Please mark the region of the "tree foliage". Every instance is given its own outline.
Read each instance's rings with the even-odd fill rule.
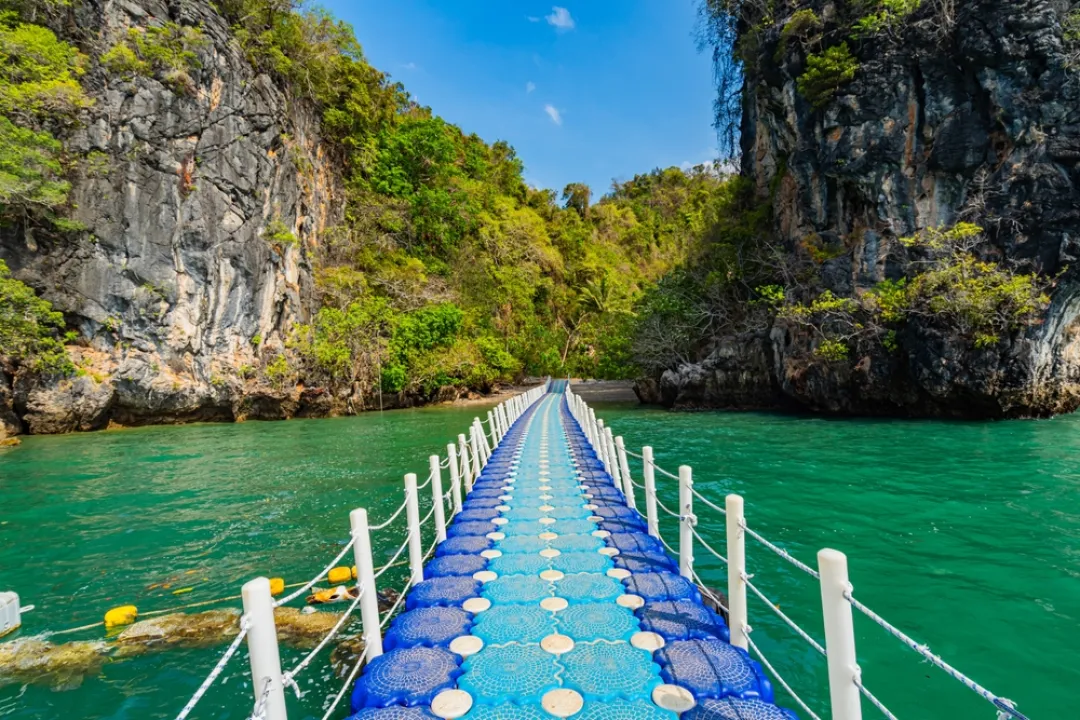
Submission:
[[[66,374],[75,370],[63,345],[64,320],[61,313],[54,311],[50,303],[40,297],[28,286],[12,277],[6,264],[0,260],[0,360],[26,365],[39,372]]]

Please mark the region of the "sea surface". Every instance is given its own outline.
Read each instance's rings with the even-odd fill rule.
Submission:
[[[832,547],[847,553],[856,597],[989,689],[1013,700],[1032,720],[1074,717],[1080,662],[1080,417],[985,423],[826,419],[754,413],[675,413],[616,403],[595,406],[634,451],[651,444],[659,464],[675,474],[681,464],[691,465],[697,490],[720,505],[731,491],[745,496],[747,525],[813,567],[818,549]],[[402,474],[426,476],[429,454],[438,453],[484,408],[443,407],[321,420],[147,428],[65,436],[27,437],[19,448],[0,452],[0,590],[14,590],[36,608],[24,617],[23,638],[98,623],[108,608],[133,603],[144,613],[236,596],[245,581],[264,574],[299,583],[317,573],[348,540],[348,511],[367,506],[374,522],[389,516],[402,500]],[[223,646],[201,649],[175,649],[108,661],[85,677],[66,676],[60,686],[11,684],[0,687],[0,718],[132,720],[174,718],[217,660]],[[860,615],[856,617],[857,647],[864,683],[902,720],[993,719],[994,709]],[[750,596],[752,636],[778,671],[818,714],[828,717],[825,660],[783,623],[763,601]],[[815,638],[823,640],[817,581],[750,540],[747,567],[757,588]],[[253,710],[246,651],[240,653],[191,718],[242,720]],[[301,677],[302,698],[289,695],[290,718],[319,718],[340,684],[323,655]],[[724,519],[698,504],[699,533],[721,553],[725,545]],[[724,589],[726,570],[703,548],[697,549],[697,567],[708,584]],[[389,558],[402,541],[401,520],[375,537],[377,565]],[[99,627],[48,637],[54,642],[110,640]],[[676,508],[676,483],[658,476],[661,502]],[[676,523],[666,517],[660,527],[675,547]],[[292,667],[304,653],[285,648],[282,665]],[[400,587],[406,572],[395,568],[383,578]],[[236,598],[188,610],[240,606]],[[632,459],[632,474],[641,480],[640,463]],[[779,687],[780,702],[796,707]],[[879,717],[867,704],[864,717]]]

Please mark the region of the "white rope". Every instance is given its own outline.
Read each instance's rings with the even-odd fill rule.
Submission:
[[[727,515],[726,509],[715,504],[706,498],[691,486],[691,493],[699,500],[707,506],[723,515]]]
[[[265,706],[270,694],[270,690],[272,686],[272,678],[268,677],[265,679],[263,691],[254,706],[249,720],[264,720],[264,716]]]
[[[366,645],[363,651],[343,683],[342,687],[338,692],[327,711],[323,715],[321,720],[328,720],[334,712],[344,696],[348,691],[365,662],[368,652],[368,648]]]
[[[430,472],[426,480],[422,485],[418,485],[417,488],[418,491],[426,488],[432,481],[434,476],[434,472]]]
[[[744,635],[746,638],[749,646],[756,654],[766,668],[776,679],[788,693],[813,720],[822,720],[819,716],[813,712],[801,698],[775,669],[756,645],[749,636],[749,632],[744,627]]]
[[[644,460],[644,457],[628,449],[625,449],[626,454],[632,457],[639,459]]]
[[[1006,698],[1000,697],[978,684],[931,652],[928,645],[918,643],[853,597],[851,586],[842,594],[853,606],[892,635],[901,641],[932,664],[945,672],[954,679],[958,681],[995,706],[1004,717],[1011,717],[1017,720],[1028,720],[1025,716],[1015,709],[1014,704]]]
[[[742,529],[749,535],[770,550],[793,565],[816,579],[820,580],[820,574],[815,570],[798,560],[785,550],[770,542],[747,526],[744,520],[741,525]]]
[[[402,503],[392,515],[384,522],[378,525],[369,527],[369,531],[378,531],[384,529],[394,522],[406,508],[408,503],[409,494],[406,490],[405,494],[405,498]]]
[[[177,716],[175,720],[185,720],[218,677],[235,654],[246,636],[250,626],[246,615],[241,617],[240,624],[240,631],[203,682]]]
[[[658,538],[662,544],[672,556],[677,557],[679,556],[679,553],[672,548],[664,539],[661,535],[658,534]]]
[[[411,575],[402,589],[397,599],[391,608],[387,612],[386,617],[380,622],[380,629],[385,628],[387,624],[391,619],[396,611],[404,600],[408,591],[413,586],[413,579]]]
[[[709,552],[726,565],[728,564],[727,559],[717,551],[707,542],[703,539],[694,526],[691,526],[691,531],[694,536]]]
[[[354,544],[356,538],[351,538],[334,559],[315,577],[310,581],[289,595],[274,602],[274,607],[278,607],[282,606],[304,594],[327,575],[331,569],[337,566]]]
[[[673,511],[669,508],[656,496],[654,498],[658,506],[665,512],[670,516],[677,518],[681,520],[684,517],[681,514]]]
[[[875,696],[861,683],[861,671],[857,671],[853,682],[863,695],[889,720],[897,720],[899,719]]]
[[[779,606],[767,597],[755,586],[750,581],[749,577],[743,572],[742,577],[748,588],[760,599],[767,605],[790,627],[823,656],[826,655],[826,649],[805,631],[779,608]]]
[[[295,682],[295,678],[301,673],[314,658],[337,634],[356,608],[362,598],[366,588],[360,588],[356,597],[337,622],[322,639],[313,650],[308,653],[293,669],[283,674],[282,679],[282,684],[293,686],[296,690],[298,698],[301,694]]]
[[[729,610],[725,603],[710,590],[695,569],[691,567],[691,573],[697,584],[701,592],[725,612],[729,612]]]
[[[404,541],[390,560],[374,573],[373,579],[377,579],[392,567],[395,567],[396,561],[400,558],[404,551],[408,547],[411,537],[411,532],[406,534],[406,537]]]

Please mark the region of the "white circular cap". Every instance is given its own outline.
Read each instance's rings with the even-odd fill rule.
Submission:
[[[504,540],[506,536],[505,533],[499,532],[494,532],[488,533],[485,537],[492,540],[497,541]]]
[[[635,610],[643,607],[645,603],[644,599],[640,596],[632,594],[625,594],[616,598],[616,603],[620,606],[631,610]]]
[[[620,554],[620,552],[617,548],[607,547],[603,547],[598,550],[598,553],[609,557],[613,557]]]
[[[548,541],[554,540],[558,538],[557,534],[553,532],[544,532],[540,533],[538,537],[543,540]]]
[[[590,520],[594,522],[601,522],[605,520],[605,518],[601,516],[594,515],[587,518]]]
[[[565,576],[564,573],[558,570],[550,569],[540,573],[540,578],[549,582],[562,580]]]
[[[598,505],[592,503],[588,503],[588,504],[583,505],[583,509],[594,511],[600,508],[599,507]]]
[[[556,717],[563,718],[571,717],[582,710],[584,703],[582,696],[574,690],[561,688],[547,692],[542,699],[542,707],[550,714]]]
[[[551,548],[545,548],[539,552],[540,556],[545,558],[550,559],[560,556],[562,554],[559,550]]]
[[[497,579],[498,575],[494,571],[482,570],[484,571],[479,571],[473,574],[472,578],[483,583],[486,583]]]
[[[496,517],[491,520],[492,523],[496,525],[505,525],[510,521],[506,518],[502,517]]]
[[[540,602],[540,606],[545,610],[554,612],[558,612],[564,610],[568,607],[568,602],[565,598],[557,597],[549,597],[544,599]]]
[[[613,568],[606,572],[607,576],[619,580],[623,580],[631,576],[631,572],[623,568]]]
[[[477,653],[483,648],[484,644],[483,640],[476,636],[466,635],[457,637],[450,643],[449,647],[450,651],[463,657],[468,657]]]
[[[552,487],[547,485],[542,485],[538,487],[538,490],[542,492],[547,492],[552,490]]]
[[[634,647],[652,652],[662,648],[666,644],[664,638],[658,634],[651,632],[642,631],[634,634],[631,639],[631,643]]]
[[[458,689],[449,689],[438,693],[431,702],[431,712],[437,717],[446,720],[455,720],[464,716],[469,712],[473,704],[473,698],[469,693]]]
[[[692,694],[686,688],[671,684],[663,684],[656,687],[652,693],[652,701],[661,708],[678,713],[687,712],[695,707],[696,702]]]
[[[495,511],[496,510],[500,512],[506,512],[510,510],[510,506],[506,505],[500,505],[495,507]]]
[[[586,494],[583,494],[583,498],[591,500],[592,499],[594,499],[594,495],[588,493],[584,493]]]
[[[514,496],[507,494],[505,494],[498,497],[501,501],[508,502],[512,500]],[[512,488],[503,488],[506,490],[512,490]]]
[[[539,496],[539,499],[547,501],[550,500],[554,499],[554,497],[550,495],[546,494]]]
[[[467,612],[475,614],[483,612],[489,609],[492,605],[491,601],[486,598],[475,597],[465,600],[461,608]]]
[[[611,533],[605,530],[596,530],[591,533],[592,536],[603,539],[610,537]]]
[[[586,492],[590,490],[591,488],[590,486],[582,484],[583,485],[579,485],[577,489],[582,490],[580,491]]]
[[[569,652],[574,648],[574,640],[568,636],[556,633],[545,637],[541,642],[541,648],[552,654],[559,655]]]
[[[504,554],[499,550],[489,549],[481,552],[480,554],[482,558],[489,559],[493,559],[501,557]]]
[[[557,522],[555,518],[548,517],[544,517],[539,519],[539,523],[542,525],[551,525]]]
[[[539,510],[543,512],[549,512],[555,509],[554,506],[549,505],[539,506]]]

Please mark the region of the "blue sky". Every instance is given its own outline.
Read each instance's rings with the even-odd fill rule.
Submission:
[[[709,53],[696,50],[695,29],[697,0],[560,0],[560,4],[510,0],[330,0],[324,4],[337,16],[352,24],[370,62],[403,84],[420,101],[441,116],[490,142],[501,139],[511,142],[526,165],[525,179],[533,185],[561,190],[568,182],[586,181],[598,195],[607,192],[613,179],[624,180],[653,168],[705,162],[716,156],[716,137],[711,125],[714,93]]]

